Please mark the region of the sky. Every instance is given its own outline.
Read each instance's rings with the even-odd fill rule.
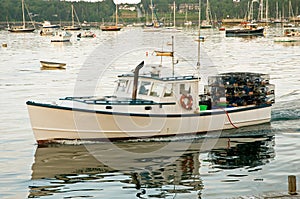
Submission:
[[[114,2],[118,4],[123,3],[136,4],[141,2],[141,0],[114,0]],[[68,1],[82,1],[93,2],[104,1],[102,0],[65,0]]]

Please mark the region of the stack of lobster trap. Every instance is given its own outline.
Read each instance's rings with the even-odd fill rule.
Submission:
[[[252,105],[256,105],[271,104],[275,102],[275,85],[269,83],[270,79],[269,75],[265,74],[257,73],[238,73],[224,73],[216,76],[212,76],[208,78],[208,84],[205,88],[205,93],[210,99],[212,107],[232,107]]]

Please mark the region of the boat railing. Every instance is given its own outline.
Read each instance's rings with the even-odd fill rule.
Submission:
[[[151,100],[144,100],[140,99],[132,100],[131,98],[119,100],[118,99],[117,101],[115,96],[107,96],[99,98],[97,98],[93,96],[88,96],[90,97],[69,97],[59,99],[61,100],[67,100],[79,102],[88,104],[105,105],[174,105],[177,103],[175,102],[155,102]]]

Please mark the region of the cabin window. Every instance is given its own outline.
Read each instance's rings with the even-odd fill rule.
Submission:
[[[180,84],[180,94],[182,94],[186,95],[191,93],[191,85],[189,84]]]
[[[150,93],[150,96],[159,97],[160,97],[162,92],[163,92],[163,88],[164,88],[162,84],[158,83],[154,83],[152,86]]]
[[[173,85],[172,84],[168,84],[165,86],[165,90],[164,97],[169,97],[173,96]]]
[[[142,95],[148,95],[148,91],[150,90],[151,83],[149,82],[142,81],[139,88],[139,92],[138,93]]]
[[[117,92],[125,92],[126,89],[128,84],[128,80],[119,80],[117,88]]]
[[[133,89],[133,85],[132,81],[128,81],[128,85],[127,83],[128,88],[127,93],[131,93]]]

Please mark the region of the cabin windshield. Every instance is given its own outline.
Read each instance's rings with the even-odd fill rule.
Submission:
[[[173,85],[171,84],[166,84],[165,89],[164,97],[172,97],[173,95]]]
[[[150,92],[150,96],[156,97],[160,97],[162,94],[164,88],[163,84],[156,82],[154,83],[153,84]]]
[[[293,29],[289,28],[291,29],[286,29],[285,32],[285,34],[290,34],[297,31],[295,30],[297,29]]]
[[[258,27],[258,25],[256,24],[247,24],[246,27],[250,29],[257,29]]]
[[[126,80],[119,80],[118,83],[116,91],[119,92],[126,92],[126,87],[127,89],[128,83],[130,81]]]
[[[140,83],[139,91],[138,94],[144,95],[148,95],[149,89],[150,91],[151,82],[143,81]]]

